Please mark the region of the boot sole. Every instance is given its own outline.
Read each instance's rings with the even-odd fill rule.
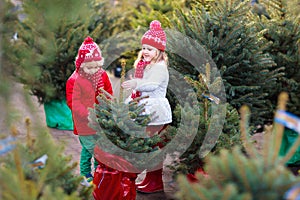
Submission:
[[[164,190],[163,189],[159,190],[151,191],[143,191],[136,189],[137,192],[145,194],[150,194],[155,193],[164,192]]]

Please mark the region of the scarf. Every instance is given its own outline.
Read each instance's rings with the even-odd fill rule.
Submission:
[[[137,78],[143,78],[143,75],[145,67],[149,64],[150,64],[150,62],[142,60],[140,60],[137,65],[135,71],[134,77]]]
[[[137,65],[135,71],[134,78],[143,78],[143,75],[145,67],[149,64],[151,63],[143,60],[140,60]],[[132,100],[133,99],[137,98],[141,96],[141,92],[139,91],[133,91],[131,95]]]
[[[92,85],[96,92],[96,96],[98,96],[100,92],[100,90],[99,89],[103,87],[104,84],[102,78],[102,74],[104,71],[102,68],[100,69],[96,72],[93,74],[89,74],[83,71],[83,69],[80,69],[79,71],[79,75],[87,79],[92,82]]]

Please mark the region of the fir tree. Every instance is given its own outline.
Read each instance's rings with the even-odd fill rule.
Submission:
[[[26,18],[19,23],[17,30],[19,39],[15,44],[11,46],[14,50],[10,57],[10,61],[18,66],[18,70],[14,71],[14,76],[30,90],[33,95],[37,96],[40,103],[48,102],[52,100],[61,100],[65,98],[65,84],[67,79],[75,69],[74,60],[78,49],[84,39],[88,35],[95,36],[97,42],[110,35],[109,26],[105,22],[109,23],[104,12],[100,9],[105,5],[95,3],[94,1],[90,2],[82,1],[59,1],[50,3],[47,1],[23,1],[22,8]]]
[[[27,118],[25,121],[26,126],[22,129],[14,128],[20,123],[19,119],[20,115],[11,100],[12,93],[15,93],[11,86],[15,84],[14,80],[8,78],[19,70],[10,59],[13,51],[9,51],[21,40],[18,36],[17,40],[10,41],[11,37],[16,30],[14,24],[16,19],[14,15],[19,13],[11,12],[12,7],[9,1],[1,1],[0,12],[1,18],[4,22],[1,26],[1,33],[6,30],[6,33],[1,35],[3,43],[1,46],[1,64],[0,69],[1,73],[1,77],[4,76],[0,84],[1,89],[0,96],[2,116],[1,119],[1,134],[0,138],[1,142],[0,147],[1,151],[0,160],[0,199],[86,199],[90,198],[92,188],[84,188],[80,187],[81,177],[75,175],[75,168],[77,164],[72,162],[70,157],[63,154],[64,147],[55,143],[49,134],[49,130],[44,128],[39,123],[31,125],[31,120]],[[32,109],[33,104],[27,93],[24,93],[25,104],[30,110],[31,115],[35,116],[36,109]],[[27,71],[28,74],[34,73],[34,66]],[[39,158],[43,158],[40,162],[36,162]],[[2,90],[2,88],[9,88],[9,90]],[[18,134],[26,132],[24,135]],[[9,130],[11,126],[10,135]]]
[[[188,83],[192,86],[197,96],[197,104],[200,108],[199,122],[197,131],[191,144],[183,154],[171,165],[169,167],[174,170],[176,174],[183,173],[183,174],[194,173],[196,170],[205,166],[204,158],[209,154],[218,154],[221,149],[226,149],[230,150],[233,146],[241,146],[241,143],[239,127],[239,118],[237,110],[233,108],[227,103],[222,102],[218,97],[212,94],[218,94],[220,80],[218,79],[212,82],[210,77],[212,72],[210,65],[206,64],[206,74],[199,74],[199,80],[194,80],[188,77],[185,78]],[[176,128],[180,123],[182,110],[180,104],[177,105],[174,111],[174,119],[179,120],[176,124]]]
[[[31,126],[30,119],[26,119],[26,136],[23,140],[18,135],[18,131],[12,126],[11,137],[15,139],[9,144],[5,145],[13,145],[13,150],[0,157],[1,162],[0,171],[0,176],[1,180],[0,187],[0,193],[1,199],[11,200],[16,199],[86,199],[90,197],[92,187],[88,188],[82,187],[80,185],[81,177],[75,175],[74,171],[77,163],[71,163],[71,157],[63,155],[63,147],[55,143],[47,131],[38,125],[36,125],[37,129],[34,131],[31,130]],[[38,162],[36,161],[42,159]]]
[[[266,129],[263,148],[262,152],[258,152],[254,146],[252,140],[246,135],[249,135],[249,111],[247,106],[241,107],[241,128],[246,154],[236,147],[232,152],[222,149],[219,155],[212,155],[207,158],[206,169],[209,175],[207,178],[200,174],[197,174],[199,181],[192,183],[187,180],[184,176],[179,176],[178,180],[179,184],[179,190],[176,195],[180,199],[205,199],[209,200],[218,199],[230,199],[234,200],[239,199],[247,200],[258,199],[270,200],[277,199],[282,199],[286,191],[293,185],[299,182],[299,177],[295,177],[284,165],[293,153],[295,149],[291,150],[286,156],[282,158],[278,156],[279,149],[283,130],[283,126],[274,123],[274,129]],[[287,94],[283,94],[280,98],[279,104],[286,104]],[[284,110],[285,105],[277,107]]]
[[[201,1],[197,0],[185,0],[185,6],[191,10],[191,9],[197,5],[199,5],[199,4],[203,6],[207,11],[209,11],[213,5],[212,3],[216,1],[214,0],[199,0]]]
[[[271,94],[270,99],[273,105],[277,104],[276,103],[277,97],[280,92],[284,91],[288,92],[290,96],[289,108],[290,112],[300,116],[299,108],[300,104],[300,98],[299,94],[300,88],[299,82],[300,78],[300,61],[299,52],[300,30],[300,21],[299,14],[294,13],[292,6],[298,7],[295,2],[291,1],[271,0],[273,1],[261,1],[265,6],[272,17],[272,21],[264,20],[259,20],[258,26],[260,30],[264,30],[264,38],[272,44],[264,51],[269,53],[277,65],[274,69],[284,68],[284,76],[279,78],[276,82],[276,88]]]
[[[147,168],[156,167],[158,160],[163,158],[155,153],[146,159],[145,153],[150,153],[159,150],[158,143],[164,144],[164,139],[171,139],[171,133],[165,133],[160,135],[155,135],[151,137],[148,136],[145,129],[151,118],[151,114],[144,114],[144,104],[139,105],[138,101],[142,98],[138,98],[128,104],[124,104],[123,101],[118,100],[105,92],[99,96],[98,95],[99,104],[95,104],[94,109],[91,109],[89,117],[90,121],[90,126],[96,130],[97,141],[96,145],[103,151],[116,156],[116,160],[124,160],[132,165],[135,165],[135,169],[142,171]],[[111,164],[112,169],[117,164]],[[124,150],[129,154],[123,154]],[[111,158],[109,162],[114,162]],[[125,169],[127,167],[124,167],[125,171],[130,169]],[[115,168],[119,170],[118,167]]]
[[[178,46],[184,50],[186,55],[194,55],[191,47],[198,49],[204,48],[219,70],[223,80],[226,92],[226,99],[234,108],[238,109],[241,105],[245,103],[250,106],[253,114],[252,124],[262,124],[272,117],[272,109],[270,105],[269,92],[274,90],[276,79],[282,75],[281,68],[274,70],[273,68],[275,64],[271,57],[264,51],[268,45],[267,41],[263,37],[263,32],[255,27],[252,21],[248,20],[247,16],[250,16],[249,11],[248,3],[235,0],[229,1],[220,1],[212,7],[208,13],[203,7],[198,6],[188,13],[178,11],[171,27],[188,37],[196,41],[193,43],[185,42]],[[172,67],[178,71],[196,80],[199,72],[195,67],[190,65],[193,61],[199,68],[204,69],[206,57],[202,58],[202,63],[196,63],[192,60],[185,60],[176,55],[171,54],[170,58]],[[168,37],[174,44],[171,48],[176,48],[176,38],[176,34],[169,34]]]
[[[0,95],[3,95],[3,97],[8,97],[9,87],[10,87],[8,83],[11,82],[8,80],[12,77],[11,76],[12,71],[14,71],[14,67],[13,63],[10,62],[8,58],[11,53],[11,47],[16,41],[18,39],[17,34],[15,31],[16,25],[17,20],[18,22],[17,13],[17,7],[12,4],[11,1],[6,0],[1,2],[0,13],[0,19],[1,23],[0,28],[0,33],[1,37],[0,42],[0,77],[1,81],[0,88]]]
[[[158,0],[160,1],[154,0],[145,0],[134,12],[134,16],[132,17],[131,24],[132,27],[135,28],[140,27],[138,26],[148,27],[151,22],[155,19],[160,21],[163,25],[166,28],[169,23],[169,18],[173,17],[172,16],[172,12],[176,9],[176,5],[181,5],[181,8],[184,9],[181,2],[176,2],[168,0]]]

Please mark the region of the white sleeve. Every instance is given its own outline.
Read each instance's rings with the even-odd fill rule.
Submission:
[[[152,91],[156,89],[160,86],[162,82],[168,80],[169,75],[168,73],[167,66],[162,64],[156,64],[152,66],[151,67],[148,72],[150,74],[146,77],[141,79],[136,79],[137,85],[135,89],[142,92],[143,91],[148,92]]]

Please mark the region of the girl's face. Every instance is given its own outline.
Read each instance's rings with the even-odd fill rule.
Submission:
[[[98,62],[93,61],[91,62],[82,63],[82,64],[81,68],[82,67],[84,72],[88,74],[93,74],[97,72],[101,67],[96,63]]]
[[[156,48],[149,45],[143,44],[142,47],[142,55],[145,61],[149,62],[158,55],[158,49],[156,49]]]

